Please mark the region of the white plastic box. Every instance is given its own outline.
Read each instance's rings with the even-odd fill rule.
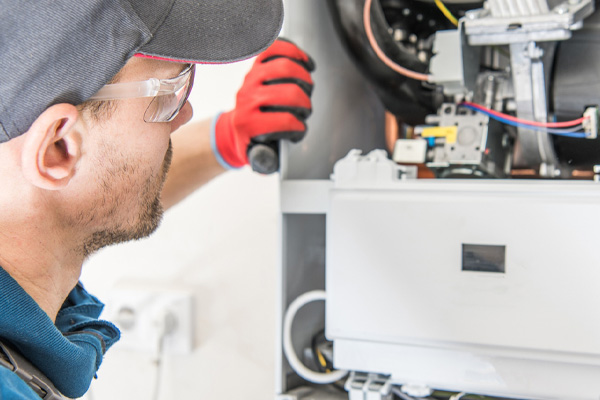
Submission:
[[[400,180],[390,172],[387,182],[381,178],[385,160],[358,158],[354,154],[336,165],[327,219],[326,290],[326,336],[334,342],[335,368],[390,374],[396,384],[423,384],[433,388],[529,399],[596,400],[600,397],[600,246],[597,233],[600,226],[600,186],[593,182]],[[373,180],[366,171],[378,171],[379,179]]]

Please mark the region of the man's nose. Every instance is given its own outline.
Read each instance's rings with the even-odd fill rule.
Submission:
[[[191,120],[193,115],[193,108],[188,100],[180,110],[178,114],[172,122],[171,120],[171,133],[177,130],[177,129]]]

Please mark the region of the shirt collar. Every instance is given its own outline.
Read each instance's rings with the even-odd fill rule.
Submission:
[[[73,398],[80,397],[86,392],[101,363],[104,354],[120,337],[119,331],[113,324],[98,319],[104,305],[93,296],[87,293],[80,283],[71,292],[60,310],[54,323],[38,305],[6,271],[0,266],[0,338],[6,341],[17,349],[53,382],[57,389],[66,396]]]

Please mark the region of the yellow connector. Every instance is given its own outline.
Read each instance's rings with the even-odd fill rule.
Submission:
[[[445,137],[447,143],[452,144],[456,142],[457,138],[457,130],[458,130],[457,126],[445,126],[441,127],[428,127],[422,129],[421,134],[422,138],[430,137]]]

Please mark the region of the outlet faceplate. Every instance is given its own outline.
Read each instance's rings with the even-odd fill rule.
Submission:
[[[159,352],[160,336],[164,334],[162,350],[164,354],[190,354],[193,348],[193,298],[191,293],[185,291],[146,289],[134,288],[130,289],[120,289],[112,292],[106,307],[103,317],[112,322],[121,330],[121,339],[117,344],[118,348],[146,352]]]

